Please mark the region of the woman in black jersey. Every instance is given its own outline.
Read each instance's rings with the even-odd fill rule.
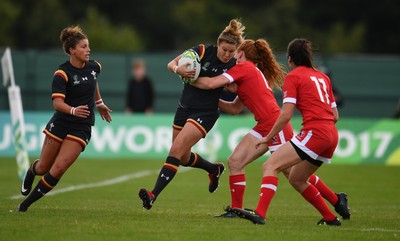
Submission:
[[[209,186],[209,192],[212,193],[216,190],[219,184],[219,179],[225,168],[222,163],[212,163],[204,159],[196,153],[191,152],[191,148],[209,132],[219,117],[218,103],[223,87],[212,90],[205,90],[199,89],[189,84],[185,84],[182,94],[175,116],[173,126],[173,142],[168,155],[158,177],[152,192],[143,188],[139,192],[139,197],[143,200],[143,208],[150,209],[159,194],[169,183],[173,178],[178,170],[179,165],[203,169],[208,172],[210,181]],[[236,61],[233,57],[238,47],[243,41],[243,32],[245,28],[239,20],[233,19],[220,35],[217,41],[217,46],[212,45],[206,46],[200,44],[191,49],[197,52],[200,58],[202,67],[199,76],[213,77],[221,74],[231,67],[235,65]],[[194,75],[194,71],[188,71],[185,66],[178,67],[178,62],[181,57],[180,55],[168,63],[168,70],[177,74],[185,78],[188,78]]]
[[[46,136],[43,145],[40,158],[34,161],[26,173],[21,188],[21,193],[25,196],[29,195],[23,202],[19,204],[17,211],[25,213],[31,204],[39,199],[54,188],[62,176],[84,150],[91,137],[91,128],[95,123],[94,109],[95,105],[103,120],[111,122],[110,110],[102,101],[97,81],[97,78],[101,70],[101,66],[97,61],[89,60],[90,52],[89,41],[82,31],[79,26],[72,26],[62,30],[60,37],[65,53],[70,56],[69,60],[59,66],[58,70],[54,74],[52,85],[52,94],[53,106],[56,111],[48,123],[43,132]],[[43,176],[31,193],[33,181],[36,175],[41,175]]]

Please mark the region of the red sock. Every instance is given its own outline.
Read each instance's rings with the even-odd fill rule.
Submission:
[[[308,181],[317,188],[320,193],[321,193],[322,197],[328,201],[333,205],[334,205],[337,203],[338,199],[337,195],[317,176],[314,174],[312,174],[309,179]]]
[[[264,177],[263,177],[261,186],[259,202],[258,203],[256,210],[255,210],[257,214],[265,218],[266,216],[269,205],[276,192],[278,184],[278,178],[273,176],[266,176]]]
[[[242,208],[243,204],[244,194],[246,186],[246,178],[245,174],[239,174],[237,175],[231,175],[229,178],[230,187],[231,199],[231,207],[234,208]]]
[[[309,185],[304,191],[302,194],[302,196],[318,210],[326,221],[331,221],[335,219],[336,217],[334,213],[330,210],[328,206],[325,202],[317,189],[313,185]]]

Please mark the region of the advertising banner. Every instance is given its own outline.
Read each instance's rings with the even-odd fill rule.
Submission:
[[[136,160],[151,159],[158,160],[166,158],[171,144],[173,114],[133,115],[118,114],[113,113],[111,123],[107,123],[97,116],[96,123],[92,130],[92,139],[81,157],[111,159],[120,158]],[[389,119],[351,119],[341,118],[337,124],[339,132],[339,143],[332,160],[332,164],[360,164],[364,163],[375,164],[400,165],[400,121]],[[235,116],[222,115],[211,132],[194,147],[194,151],[213,161],[220,160],[226,160],[242,137],[254,126],[255,122],[252,116],[241,115]],[[52,113],[24,112],[26,145],[30,156],[39,156],[44,137],[43,130]],[[12,136],[12,128],[9,112],[0,112],[0,157],[11,157],[16,155]],[[301,117],[296,117],[291,121],[296,133],[301,129]],[[266,160],[268,153],[259,160]]]

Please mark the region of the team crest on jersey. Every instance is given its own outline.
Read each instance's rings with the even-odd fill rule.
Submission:
[[[205,62],[204,65],[203,63],[201,68],[205,71],[207,71],[208,68],[210,64],[210,62]]]
[[[80,84],[80,80],[79,82],[78,77],[77,75],[74,75],[73,78],[74,81],[73,84],[76,85]]]

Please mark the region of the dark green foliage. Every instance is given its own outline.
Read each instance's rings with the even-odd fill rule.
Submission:
[[[400,26],[400,1],[383,0],[376,4],[359,0],[350,1],[340,0],[313,1],[309,0],[252,0],[248,1],[208,0],[199,1],[189,0],[116,1],[104,0],[90,0],[86,1],[70,0],[39,0],[35,1],[19,0],[3,0],[0,4],[0,14],[3,18],[0,22],[0,46],[9,45],[19,48],[54,48],[60,46],[58,35],[63,27],[74,24],[80,24],[92,40],[97,51],[125,51],[129,52],[156,51],[167,51],[187,48],[200,42],[215,43],[219,34],[232,18],[241,18],[247,28],[247,37],[252,38],[266,37],[275,49],[284,51],[289,41],[296,37],[306,37],[316,44],[323,53],[400,53],[400,36],[397,31]]]

